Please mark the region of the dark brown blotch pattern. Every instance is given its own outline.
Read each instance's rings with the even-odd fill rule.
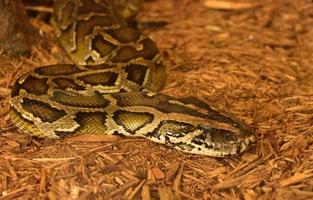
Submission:
[[[95,27],[109,27],[115,24],[117,24],[117,22],[113,16],[103,16],[95,15],[86,20],[81,20],[77,21],[76,31],[77,33],[77,41],[79,42],[83,41],[85,36],[87,35],[91,35],[92,34]]]
[[[107,31],[108,34],[119,41],[119,42],[124,43],[136,42],[140,37],[141,34],[140,34],[138,30],[125,26],[121,26],[120,28],[116,29],[111,29]]]
[[[103,86],[114,86],[116,82],[118,77],[118,73],[114,72],[100,72],[96,73],[84,75],[83,75],[76,78],[82,81],[86,84],[88,84],[92,86],[102,85]]]
[[[117,46],[111,43],[106,40],[99,34],[93,38],[91,43],[92,49],[97,51],[101,56],[102,57],[104,57],[111,53],[117,48]]]
[[[48,122],[51,123],[57,120],[66,115],[66,112],[62,110],[57,109],[46,103],[39,101],[26,98],[24,98],[22,103],[21,104],[23,109],[27,111],[28,113],[32,113],[34,117],[36,117],[40,119],[44,122]]]
[[[85,95],[73,93],[71,91],[71,93],[63,91],[56,91],[51,98],[51,100],[55,101],[63,105],[76,107],[87,108],[103,108],[107,107],[110,103],[110,101],[104,98],[99,94],[98,93],[94,93],[94,95]]]
[[[81,5],[78,10],[78,14],[88,14],[92,12],[93,13],[108,13],[108,11],[107,6],[103,6],[103,4],[95,2],[95,0],[81,0],[82,7]],[[101,1],[104,2],[103,0]]]
[[[85,87],[78,85],[70,78],[56,78],[52,81],[57,85],[56,88],[57,89],[66,90],[66,89],[83,90],[85,89]]]
[[[11,93],[11,97],[13,97],[19,95],[19,91],[22,89],[26,90],[29,93],[37,95],[45,95],[47,92],[49,88],[49,86],[47,83],[48,78],[37,78],[32,76],[28,76],[21,85],[17,82],[14,86]]]
[[[80,125],[77,129],[76,132],[78,132],[82,134],[106,134],[107,128],[105,125],[107,114],[106,112],[87,112],[89,113],[84,112],[80,112],[76,114],[76,116],[75,121]]]
[[[154,117],[154,115],[150,113],[142,112],[134,112],[119,110],[118,110],[113,113],[113,119],[117,124],[121,126],[128,132],[132,134],[135,134],[136,131],[145,126],[153,121]]]
[[[148,68],[148,67],[142,65],[134,64],[130,64],[125,67],[125,70],[127,74],[127,80],[129,80],[141,86],[142,85],[143,85]]]
[[[246,128],[242,126],[242,125],[231,118],[224,115],[212,109],[208,105],[203,102],[199,100],[198,101],[203,103],[201,104],[193,104],[197,107],[204,108],[208,112],[204,113],[200,112],[193,108],[184,105],[184,102],[169,96],[161,94],[157,94],[150,97],[144,93],[135,92],[126,94],[120,93],[112,94],[118,101],[118,106],[125,107],[135,105],[142,106],[146,106],[150,107],[155,108],[164,113],[176,113],[185,114],[188,116],[193,116],[205,119],[213,120],[217,122],[224,123],[228,124],[237,128]],[[180,104],[169,103],[170,101],[182,102]],[[207,106],[201,105],[203,104]]]
[[[64,75],[70,75],[76,73],[84,71],[80,69],[75,65],[67,64],[60,64],[58,65],[50,65],[42,67],[35,69],[35,73],[37,73],[41,75],[51,76]]]

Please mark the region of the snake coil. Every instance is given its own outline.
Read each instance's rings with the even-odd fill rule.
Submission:
[[[54,8],[54,18],[53,25],[60,42],[75,64],[60,64],[40,67],[21,76],[15,84],[11,94],[11,120],[21,132],[27,133],[39,137],[58,138],[73,134],[121,134],[127,136],[143,137],[155,142],[165,144],[185,152],[219,157],[238,154],[246,150],[255,139],[254,135],[246,126],[227,116],[218,112],[202,101],[195,98],[189,98],[179,99],[157,93],[163,86],[165,81],[165,70],[159,50],[152,40],[137,29],[129,26],[127,22],[131,19],[140,7],[142,0],[61,0],[56,0]]]

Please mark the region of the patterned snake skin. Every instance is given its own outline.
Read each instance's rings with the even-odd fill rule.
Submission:
[[[20,131],[39,137],[59,138],[74,134],[119,134],[127,136],[143,137],[155,142],[165,144],[185,152],[219,157],[238,154],[246,150],[255,139],[254,134],[242,124],[218,112],[205,103],[195,98],[176,99],[156,92],[161,89],[165,82],[165,71],[158,48],[151,39],[134,28],[130,27],[127,23],[135,14],[144,0],[118,0],[114,1],[104,0],[60,0],[55,2],[53,24],[60,42],[76,65],[66,64],[53,65],[40,67],[24,75],[15,83],[11,96],[11,120]]]

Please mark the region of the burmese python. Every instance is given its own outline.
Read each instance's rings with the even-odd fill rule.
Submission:
[[[53,65],[40,67],[24,75],[15,83],[11,95],[11,120],[20,131],[39,137],[59,138],[71,134],[118,134],[129,136],[143,137],[158,143],[162,143],[186,152],[219,157],[238,154],[246,150],[255,139],[253,133],[244,125],[218,112],[202,101],[195,98],[178,99],[158,93],[165,81],[165,71],[158,48],[150,38],[128,25],[128,21],[130,21],[142,2],[142,0],[118,0],[114,1],[106,0],[59,0],[54,3],[53,24],[60,42],[76,65],[66,64]]]

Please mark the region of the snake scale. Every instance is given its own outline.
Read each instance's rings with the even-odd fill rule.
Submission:
[[[249,148],[255,139],[254,134],[243,124],[217,111],[202,101],[194,97],[178,99],[162,94],[158,92],[165,83],[165,70],[160,53],[155,43],[148,37],[128,23],[133,17],[144,0],[56,0],[54,4],[53,25],[60,42],[75,64],[59,64],[40,67],[23,75],[16,81],[11,94],[11,120],[21,132],[30,134],[37,137],[60,138],[74,134],[113,134],[146,138],[157,143],[161,143],[185,152],[220,157],[239,154]]]

